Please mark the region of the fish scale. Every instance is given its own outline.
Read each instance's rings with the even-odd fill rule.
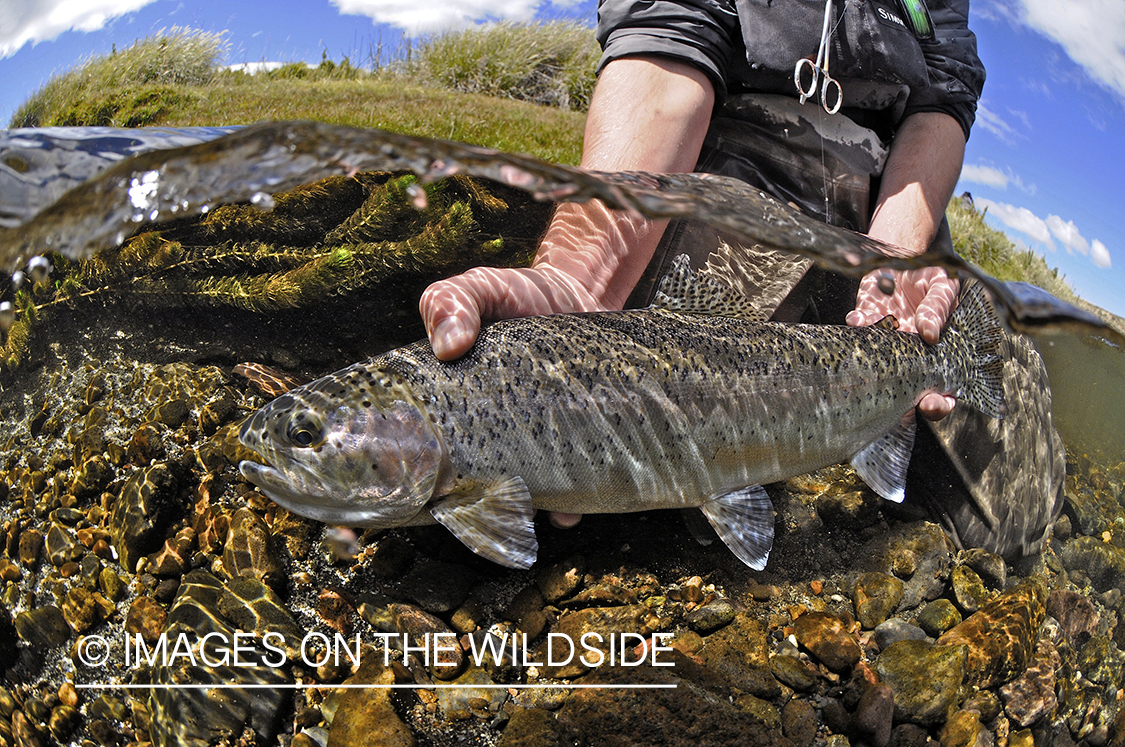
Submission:
[[[772,539],[772,506],[760,486],[852,458],[859,474],[882,496],[901,501],[913,432],[913,409],[927,391],[951,392],[992,415],[1000,415],[997,345],[1000,331],[980,288],[967,292],[937,345],[929,348],[916,336],[880,327],[857,328],[766,323],[713,313],[734,307],[724,290],[677,261],[667,287],[676,288],[675,312],[658,306],[642,310],[546,316],[503,321],[484,328],[470,353],[455,362],[438,362],[425,340],[384,354],[282,395],[250,418],[239,437],[268,464],[243,463],[242,472],[276,501],[298,513],[341,524],[383,526],[440,521],[477,552],[505,564],[526,567],[536,554],[531,508],[576,513],[619,513],[671,507],[700,507],[727,544],[748,564],[762,568]]]

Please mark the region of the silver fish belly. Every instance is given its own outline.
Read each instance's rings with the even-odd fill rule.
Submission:
[[[245,422],[239,438],[268,464],[243,462],[242,473],[280,504],[300,514],[336,524],[379,526],[407,525],[432,516],[478,553],[508,566],[529,567],[537,551],[531,519],[532,508],[581,513],[626,512],[697,505],[736,555],[753,568],[764,568],[773,536],[773,509],[761,485],[850,459],[863,479],[885,498],[901,501],[914,430],[913,407],[927,391],[951,392],[993,416],[1001,415],[996,347],[999,331],[979,290],[964,299],[938,345],[929,348],[916,336],[885,329],[772,324],[726,316],[721,290],[691,279],[684,264],[679,271],[677,312],[663,308],[508,320],[485,328],[471,352],[457,362],[440,363],[424,341],[355,365],[279,397]]]

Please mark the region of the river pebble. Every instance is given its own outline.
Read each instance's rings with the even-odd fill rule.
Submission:
[[[833,672],[843,672],[854,666],[859,660],[862,653],[855,638],[838,617],[830,613],[822,612],[808,612],[798,617],[794,624],[796,637],[799,643]]]
[[[573,556],[562,561],[551,565],[541,570],[536,573],[536,583],[545,600],[553,604],[576,593],[583,583],[586,566],[585,558],[581,556]]]
[[[951,584],[954,601],[962,614],[971,614],[979,610],[988,602],[992,595],[987,591],[981,578],[974,570],[966,565],[961,565],[954,568],[951,574]]]
[[[864,629],[874,629],[886,620],[901,602],[904,594],[905,586],[901,580],[889,574],[880,572],[862,574],[855,583],[854,598],[856,617]]]
[[[938,599],[929,603],[923,608],[918,617],[918,625],[927,635],[936,638],[955,626],[962,622],[962,616],[952,602],[946,599]]]
[[[967,683],[981,687],[993,687],[1006,682],[1023,671],[1034,649],[1040,627],[1045,616],[1047,596],[1045,587],[1040,582],[1025,582],[1002,594],[979,611],[945,633],[937,641],[943,645],[965,645],[967,653],[965,677]]]
[[[883,681],[894,691],[894,717],[896,721],[908,721],[922,725],[940,724],[946,719],[950,710],[956,702],[964,675],[965,647],[959,646],[935,645],[925,641],[902,641],[892,645],[878,655],[874,667]]]
[[[415,743],[412,732],[397,714],[390,698],[391,690],[384,688],[352,688],[338,691],[331,697],[335,700],[334,712],[328,733],[328,747],[412,747]],[[387,685],[396,682],[392,668],[384,667],[380,656],[371,654],[365,657],[355,675],[343,682],[348,685]]]
[[[126,482],[113,506],[107,526],[122,564],[126,570],[133,571],[141,557],[156,550],[164,539],[163,534],[170,520],[178,498],[177,494],[179,483],[174,470],[164,463],[158,463],[134,473]]]
[[[1058,705],[1056,694],[1056,673],[1061,665],[1061,659],[1057,650],[1049,641],[1040,640],[1034,656],[1024,671],[1017,677],[1000,688],[1000,693],[1006,713],[1011,720],[1021,728],[1035,725],[1045,715],[1053,711]]]

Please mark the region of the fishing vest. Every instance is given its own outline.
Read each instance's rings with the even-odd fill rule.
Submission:
[[[923,46],[903,19],[895,4],[871,0],[836,0],[833,10],[835,31],[830,36],[829,72],[842,86],[845,109],[886,111],[893,122],[901,118],[911,91],[928,87],[931,82]],[[797,58],[816,58],[825,6],[824,0],[735,0],[746,54],[746,68],[739,65],[734,77],[743,90],[794,95],[793,70]]]

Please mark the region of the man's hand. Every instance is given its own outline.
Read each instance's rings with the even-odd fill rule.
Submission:
[[[583,284],[566,272],[547,265],[520,269],[496,268],[474,268],[462,274],[433,284],[427,288],[420,300],[420,310],[435,354],[439,359],[449,361],[461,357],[471,348],[480,331],[482,320],[506,319],[545,314],[603,310]]]
[[[876,323],[887,315],[895,316],[901,331],[919,334],[927,344],[936,344],[954,306],[959,289],[959,281],[949,278],[943,268],[929,267],[915,270],[901,271],[878,270],[863,277],[857,296],[856,309],[849,313],[846,320],[850,326],[864,326]],[[931,420],[939,420],[949,415],[956,403],[956,398],[937,393],[929,393],[919,402],[919,409],[923,416]],[[880,277],[887,275],[894,279],[894,292],[888,296],[879,287]]]

